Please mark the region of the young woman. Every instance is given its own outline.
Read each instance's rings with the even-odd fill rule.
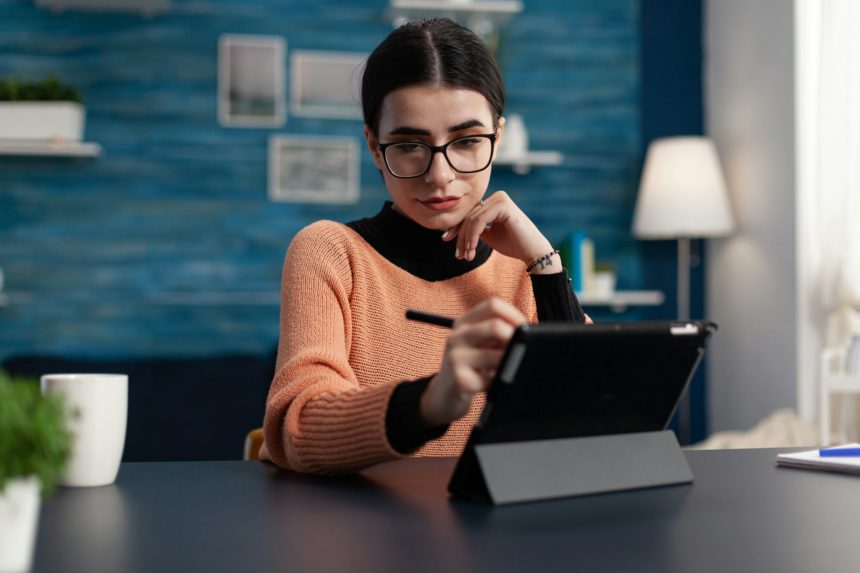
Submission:
[[[409,23],[392,32],[369,56],[363,77],[362,98],[367,146],[392,198],[377,215],[345,224],[320,220],[297,233],[287,252],[283,273],[280,339],[276,370],[267,401],[261,457],[295,471],[332,474],[354,472],[373,464],[409,455],[459,455],[483,405],[484,395],[508,341],[519,324],[547,320],[586,321],[556,250],[503,190],[486,195],[492,162],[504,129],[504,89],[496,61],[481,40],[470,31],[445,18]],[[457,317],[452,330],[404,319],[409,308]]]

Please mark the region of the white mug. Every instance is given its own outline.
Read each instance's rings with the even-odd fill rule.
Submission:
[[[127,420],[128,376],[123,374],[46,374],[41,377],[41,389],[44,394],[58,394],[64,397],[67,406],[72,413],[69,419],[69,427],[73,436],[72,450],[67,470],[58,480],[61,485],[72,486],[99,486],[114,483],[118,472],[124,447]]]

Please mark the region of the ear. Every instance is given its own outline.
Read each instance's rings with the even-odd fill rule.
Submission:
[[[495,160],[496,156],[498,152],[503,135],[504,129],[506,122],[506,118],[500,115],[498,122],[496,133],[496,137],[494,149],[493,159]]]
[[[364,135],[373,160],[378,170],[382,171],[384,168],[384,161],[375,136],[370,128],[365,123],[364,128]]]

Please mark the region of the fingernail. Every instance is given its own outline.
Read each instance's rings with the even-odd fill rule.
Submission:
[[[448,235],[450,230],[446,230],[442,235],[442,239],[445,239]]]
[[[458,258],[460,257],[460,251],[458,246],[455,250],[455,257]]]

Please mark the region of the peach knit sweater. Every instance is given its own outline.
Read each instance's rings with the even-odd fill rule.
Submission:
[[[513,303],[532,323],[537,320],[530,279],[522,262],[494,252],[484,264],[461,276],[433,282],[418,278],[388,261],[351,228],[331,221],[319,221],[298,232],[287,251],[283,270],[280,339],[275,374],[267,401],[261,457],[291,470],[326,474],[349,473],[380,462],[406,457],[392,448],[387,439],[385,421],[388,399],[398,383],[428,376],[438,372],[449,330],[404,319],[408,307],[456,317],[492,295]],[[460,455],[485,400],[480,394],[465,417],[453,423],[444,435],[423,445],[414,456]]]

